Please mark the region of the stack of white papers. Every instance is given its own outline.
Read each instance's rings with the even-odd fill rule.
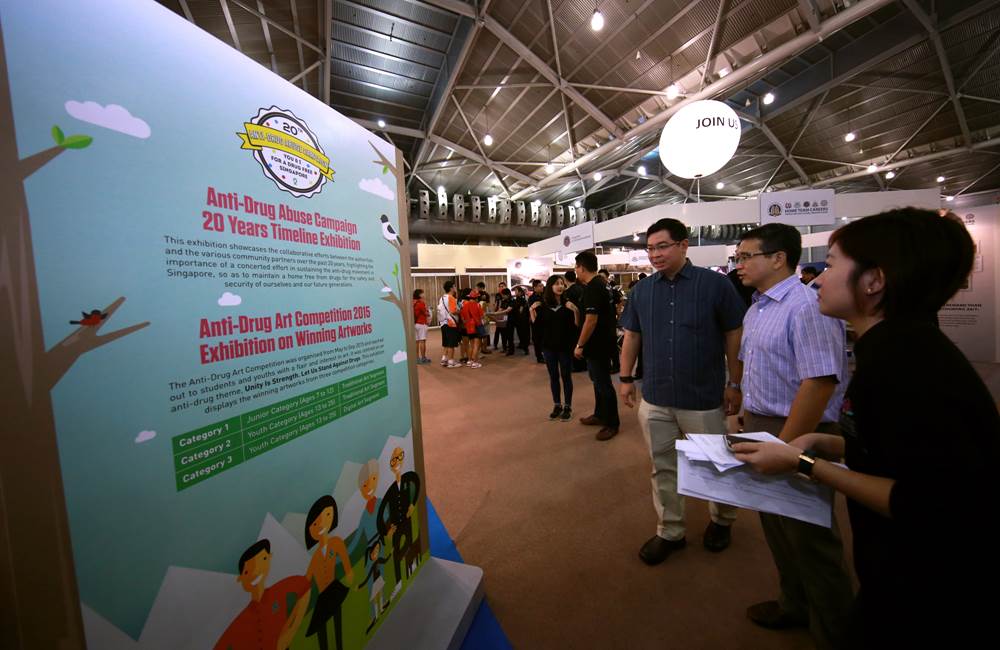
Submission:
[[[725,445],[724,435],[688,434],[686,440],[678,440],[676,446],[678,453],[678,490],[680,494],[754,510],[776,514],[831,528],[833,495],[831,488],[791,475],[771,476],[760,474],[735,458]],[[740,433],[739,436],[763,442],[782,442],[776,437],[766,432]]]

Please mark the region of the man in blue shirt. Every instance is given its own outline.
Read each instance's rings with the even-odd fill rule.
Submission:
[[[659,518],[656,535],[646,542],[638,554],[649,565],[660,563],[674,550],[685,546],[684,501],[677,491],[677,460],[675,442],[681,433],[726,434],[725,415],[735,415],[740,409],[742,368],[738,356],[745,305],[727,277],[710,270],[693,266],[686,256],[688,245],[686,225],[670,218],[659,220],[647,229],[647,250],[651,264],[659,272],[639,282],[632,290],[621,324],[625,332],[621,355],[621,372],[631,372],[641,346],[644,360],[644,376],[638,418],[652,461],[653,502]],[[736,517],[736,507],[710,502],[711,521],[702,540],[706,549],[717,552],[729,547],[730,528]],[[626,407],[632,407],[635,400],[634,377],[622,374],[619,392]],[[729,382],[725,379],[728,364]]]
[[[756,290],[753,303],[745,316],[740,357],[743,363],[743,405],[747,431],[767,431],[788,442],[808,432],[835,433],[847,380],[844,323],[820,313],[816,292],[801,282],[794,272],[801,255],[801,234],[793,226],[771,223],[744,233],[736,251],[737,270],[743,284]],[[843,556],[842,544],[835,518],[831,529],[764,512],[760,516],[764,533],[778,569],[781,588],[779,598],[755,604],[747,610],[749,618],[761,626],[773,629],[808,626],[818,649],[845,647],[853,598],[852,588]]]

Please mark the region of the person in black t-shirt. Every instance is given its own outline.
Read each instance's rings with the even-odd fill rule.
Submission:
[[[503,349],[507,356],[512,356],[514,352],[513,335],[515,326],[511,317],[513,300],[510,290],[504,287],[498,295],[499,298],[495,305],[494,311],[495,315],[496,331],[500,335]]]
[[[564,278],[567,284],[567,288],[564,294],[566,300],[574,304],[581,313],[583,312],[582,304],[584,288],[582,284],[578,282],[576,274],[574,270],[565,271]],[[573,371],[576,372],[586,371],[587,368],[585,359],[578,359],[574,356],[572,362]]]
[[[529,310],[536,303],[541,301],[544,288],[543,284],[540,280],[534,279],[530,281],[532,290],[527,300]],[[532,321],[531,326],[531,338],[537,363],[544,363],[540,340],[540,335]]]
[[[531,308],[531,318],[537,332],[549,375],[554,407],[549,416],[549,420],[569,421],[572,417],[572,399],[573,393],[572,370],[572,355],[574,346],[577,340],[577,332],[580,319],[577,307],[564,299],[565,283],[562,275],[552,275],[547,280],[541,301],[536,301]],[[562,393],[564,399],[560,400],[560,378],[562,382]]]
[[[514,289],[514,296],[510,303],[511,311],[508,315],[508,327],[512,327],[515,329],[510,333],[512,337],[515,331],[518,337],[518,346],[526,355],[528,354],[529,334],[528,308],[523,286],[517,285]]]
[[[580,420],[585,425],[602,425],[596,437],[600,440],[608,440],[617,435],[620,425],[616,392],[611,379],[611,356],[616,350],[616,318],[603,277],[597,271],[597,257],[593,252],[585,251],[577,255],[575,271],[578,278],[586,284],[583,297],[585,318],[574,354],[577,359],[586,358],[590,377],[594,386],[595,398],[595,413]]]
[[[497,290],[493,297],[493,308],[495,312],[501,310],[500,303],[503,297],[503,291],[507,288],[505,282],[502,281],[498,283]],[[500,327],[496,327],[493,339],[493,348],[498,350],[497,345],[501,338],[501,334]]]
[[[1000,499],[994,468],[1000,455],[1000,416],[991,394],[961,351],[930,320],[967,279],[973,267],[974,243],[958,217],[907,207],[852,222],[831,234],[827,268],[817,280],[821,313],[848,320],[859,337],[855,349],[857,366],[841,410],[841,437],[809,432],[786,445],[748,443],[733,445],[737,458],[768,474],[798,472],[847,495],[853,537],[855,566],[860,584],[851,623],[852,647],[976,647],[992,636],[996,609],[989,592],[1000,580],[1000,565],[988,527],[993,505]],[[831,461],[845,459],[846,469]]]

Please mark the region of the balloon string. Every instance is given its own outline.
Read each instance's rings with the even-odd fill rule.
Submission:
[[[701,202],[700,187],[700,178],[699,178],[697,179],[696,179],[697,201],[699,203]]]

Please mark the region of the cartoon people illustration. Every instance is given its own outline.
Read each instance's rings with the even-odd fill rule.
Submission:
[[[214,646],[215,650],[285,650],[290,644],[303,620],[309,601],[310,582],[303,576],[293,576],[282,579],[270,587],[265,586],[271,563],[270,541],[263,538],[250,546],[239,559],[237,580],[243,589],[250,594],[250,602],[230,624]],[[295,605],[289,605],[294,598]]]
[[[336,501],[331,495],[323,495],[313,504],[306,517],[305,539],[306,549],[315,548],[305,578],[315,582],[320,593],[316,601],[306,636],[317,635],[320,650],[328,650],[327,623],[333,617],[337,650],[343,650],[342,605],[349,592],[349,588],[335,578],[338,557],[344,569],[344,576],[348,585],[353,583],[353,571],[343,538],[329,534],[337,526],[338,514]]]
[[[378,530],[381,537],[391,542],[393,553],[393,565],[396,584],[393,590],[392,597],[398,592],[401,586],[402,578],[400,572],[400,566],[405,552],[412,542],[412,516],[420,491],[420,477],[413,471],[403,473],[402,469],[405,456],[403,449],[396,446],[390,458],[390,467],[395,479],[387,490],[379,507],[377,519]]]
[[[371,621],[365,633],[371,630],[384,608],[383,593],[385,582],[382,576],[381,566],[388,561],[381,557],[381,539],[376,536],[366,550],[366,564],[371,564],[366,578],[358,586],[359,591],[365,584],[370,582]]]
[[[96,326],[100,324],[107,318],[107,314],[98,309],[93,309],[89,313],[81,311],[82,320],[70,320],[68,324],[86,326]]]
[[[367,549],[378,535],[377,519],[377,511],[379,500],[375,495],[379,479],[378,461],[370,458],[359,470],[357,481],[359,491],[365,502],[352,545],[352,556],[356,556],[359,548],[367,554]]]

